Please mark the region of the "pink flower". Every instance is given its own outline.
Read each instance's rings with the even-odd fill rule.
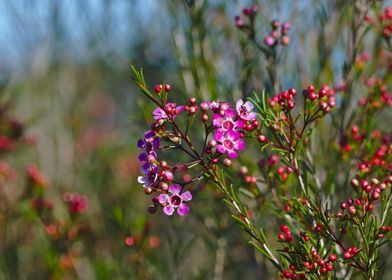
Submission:
[[[184,202],[192,200],[192,196],[190,192],[189,191],[183,192],[185,193],[180,194],[181,190],[181,186],[178,185],[178,184],[174,184],[169,187],[169,191],[170,195],[166,194],[160,194],[158,197],[159,201],[163,206],[164,204],[163,210],[165,214],[169,216],[173,215],[173,214],[176,208],[177,209],[177,213],[181,216],[183,216],[187,215],[190,211],[190,209],[188,205],[184,203]]]
[[[217,128],[221,128],[227,131],[233,130],[237,128],[243,128],[244,126],[244,122],[240,119],[235,121],[234,119],[236,116],[236,112],[232,110],[226,110],[224,116],[223,116],[219,114],[214,114],[213,117],[213,125]]]
[[[235,159],[238,155],[239,154],[235,151],[237,150],[241,151],[245,149],[245,145],[244,141],[240,138],[240,133],[236,131],[232,130],[228,131],[224,131],[223,129],[219,129],[215,132],[214,137],[216,141],[221,142],[217,146],[218,153],[219,152],[223,154],[223,153],[227,152],[230,157]]]
[[[252,111],[254,107],[254,105],[250,102],[248,101],[244,103],[243,100],[239,99],[236,103],[236,109],[238,114],[241,119],[250,121],[256,119],[257,115],[256,113],[250,111]]]
[[[215,112],[221,111],[219,110],[225,111],[231,108],[233,108],[232,107],[229,102],[224,101],[220,100],[216,101],[209,102],[209,108]]]
[[[64,201],[68,204],[68,208],[69,212],[74,214],[77,213],[84,213],[87,209],[88,205],[87,204],[87,198],[84,196],[77,193],[65,193],[63,196]]]
[[[154,119],[157,120],[163,119],[167,119],[171,116],[174,119],[178,114],[179,113],[184,110],[184,106],[177,106],[177,108],[175,103],[167,103],[164,111],[163,109],[159,107],[157,108],[153,111]]]

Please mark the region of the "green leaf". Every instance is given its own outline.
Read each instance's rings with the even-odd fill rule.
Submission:
[[[244,188],[239,188],[239,192],[249,197],[250,198],[254,199],[255,198],[255,194]]]

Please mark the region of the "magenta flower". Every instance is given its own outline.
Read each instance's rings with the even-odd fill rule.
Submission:
[[[217,148],[218,152],[223,153],[227,152],[230,158],[235,158],[238,156],[237,150],[241,151],[245,149],[245,144],[243,140],[240,136],[239,132],[233,130],[229,131],[224,131],[223,129],[219,129],[215,132],[214,137],[216,141],[220,142],[221,143],[217,145]]]
[[[236,109],[238,114],[241,119],[249,121],[256,119],[257,115],[256,113],[250,111],[252,111],[254,107],[254,106],[251,102],[247,101],[244,104],[243,100],[239,99],[236,103]]]
[[[169,191],[170,195],[166,194],[162,194],[158,195],[159,203],[164,206],[163,209],[164,213],[169,216],[173,215],[173,214],[176,208],[177,209],[177,213],[181,216],[183,216],[187,215],[190,211],[190,209],[188,205],[183,202],[192,200],[192,196],[190,192],[189,191],[183,192],[185,193],[180,194],[181,190],[181,188],[178,184],[174,184],[169,187]]]
[[[138,140],[137,145],[138,148],[142,150],[138,157],[139,161],[144,162],[146,162],[150,160],[148,159],[153,159],[157,157],[156,150],[159,148],[160,142],[159,138],[155,136],[151,130],[145,132],[145,138],[143,139]]]
[[[240,119],[239,119],[235,121],[234,119],[236,116],[236,112],[233,110],[226,110],[224,116],[223,116],[219,114],[214,114],[213,117],[213,125],[217,128],[221,128],[227,131],[233,130],[237,128],[243,128],[244,126],[244,122]]]

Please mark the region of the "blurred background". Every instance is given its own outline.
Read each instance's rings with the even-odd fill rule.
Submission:
[[[223,209],[223,204],[209,193],[200,192],[192,204],[192,214],[185,218],[165,216],[161,213],[149,214],[146,210],[151,201],[136,180],[140,167],[137,160],[136,142],[143,134],[152,118],[150,105],[139,92],[132,80],[130,65],[143,69],[149,86],[166,81],[172,85],[172,94],[179,103],[192,96],[209,99],[247,97],[252,90],[271,89],[264,68],[266,61],[235,26],[234,16],[241,13],[243,7],[254,5],[254,1],[212,1],[106,0],[63,1],[45,0],[0,0],[0,113],[4,120],[1,129],[13,135],[11,143],[1,139],[1,239],[0,279],[239,279],[261,279],[269,270],[272,280],[277,277],[271,268],[244,243],[244,239]],[[270,29],[269,20],[291,21],[293,27],[289,44],[282,53],[277,73],[282,88],[315,82],[337,85],[342,82],[342,67],[346,53],[345,44],[348,39],[343,31],[348,28],[340,9],[350,10],[344,1],[305,0],[301,1],[259,1],[260,13],[257,19],[259,42]]]

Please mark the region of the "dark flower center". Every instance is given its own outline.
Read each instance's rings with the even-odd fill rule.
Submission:
[[[239,110],[241,115],[247,116],[248,115],[248,111],[246,107],[243,105],[241,107],[240,105],[240,110]]]
[[[182,202],[182,198],[178,195],[172,195],[170,198],[170,202],[172,206],[178,207],[181,203]]]
[[[227,130],[232,130],[234,127],[234,123],[230,120],[225,120],[222,125],[223,128]]]
[[[233,150],[234,148],[234,144],[231,140],[227,139],[223,141],[223,144],[225,148],[229,150]]]

